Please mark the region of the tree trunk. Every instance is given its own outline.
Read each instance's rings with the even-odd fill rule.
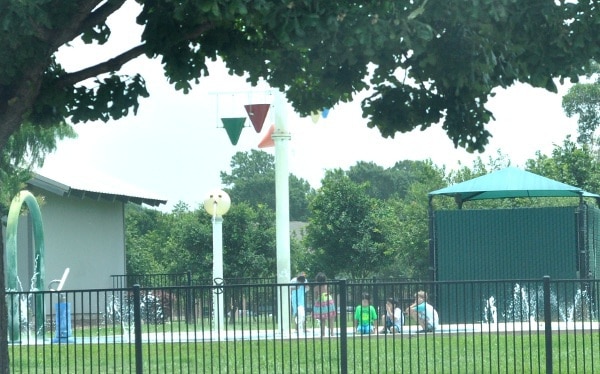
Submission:
[[[7,328],[8,322],[7,307],[6,302],[5,291],[6,283],[5,285],[4,258],[4,237],[1,227],[0,230],[0,374],[9,374],[8,338],[8,332]]]

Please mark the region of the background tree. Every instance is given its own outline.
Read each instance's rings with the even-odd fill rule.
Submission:
[[[397,193],[397,187],[395,183],[394,176],[383,167],[372,162],[366,162],[360,161],[350,167],[346,173],[350,180],[358,184],[366,184],[366,193],[370,196],[377,199],[387,199]]]
[[[357,184],[351,181],[340,168],[332,171],[327,171],[322,181],[322,185],[310,203],[311,214],[306,232],[306,244],[313,252],[320,271],[326,271],[330,276],[347,275],[356,278],[362,278],[373,274],[373,269],[385,260],[382,247],[383,239],[382,233],[376,225],[376,216],[379,209],[377,201],[366,194],[366,186]]]
[[[179,273],[191,271],[194,283],[212,283],[213,246],[212,241],[212,225],[211,220],[202,207],[192,212],[185,203],[178,203],[171,213],[163,213],[155,210],[132,205],[127,205],[126,216],[126,236],[127,268],[128,274]],[[275,273],[275,241],[274,212],[264,205],[253,207],[244,202],[233,204],[223,221],[223,246],[224,276],[228,278],[257,277],[269,277]]]
[[[171,213],[163,213],[155,210],[132,205],[127,205],[126,216],[126,236],[127,268],[128,274],[175,273],[182,273],[191,270],[194,282],[205,281],[211,277],[212,271],[212,229],[210,218],[202,209],[191,212],[185,203],[177,203]]]
[[[231,173],[229,174],[223,171],[220,174],[222,182],[226,185],[234,185],[240,183],[240,181],[249,180],[262,175],[267,175],[270,173],[274,172],[274,165],[275,159],[273,155],[263,151],[253,149],[247,152],[236,152],[230,161]]]
[[[223,256],[224,264],[224,273],[226,277],[239,278],[272,277],[276,274],[276,261],[275,213],[264,204],[252,207],[245,202],[233,204],[230,210],[224,218],[223,228],[224,252]]]
[[[23,184],[31,178],[30,172],[32,168],[43,165],[45,155],[54,151],[58,141],[67,138],[75,138],[76,134],[72,128],[63,122],[51,128],[42,128],[29,125],[24,125],[14,134],[9,138],[5,146],[0,152],[0,215],[3,216],[8,213],[8,207],[13,197],[23,186]]]
[[[300,231],[302,231],[302,235],[292,235],[290,243],[291,269],[291,274],[296,274],[301,271],[304,271],[308,274],[316,275],[321,269],[321,267],[314,255],[314,251],[304,243],[305,228]]]
[[[156,210],[144,208],[136,205],[127,204],[125,212],[125,228],[126,268],[127,274],[143,274],[162,273],[165,271],[165,267],[160,261],[157,254],[164,245],[167,234],[159,222],[162,218],[163,213]]]
[[[590,82],[587,83],[583,82],[576,84],[570,88],[562,100],[562,104],[565,114],[569,117],[577,116],[578,130],[578,135],[577,142],[592,147],[597,146],[594,141],[594,134],[600,124],[600,64],[592,60],[590,69],[586,75]]]
[[[597,156],[588,144],[577,144],[567,137],[560,146],[556,144],[552,152],[551,156],[544,155],[537,151],[535,158],[527,160],[526,165],[527,170],[564,183],[581,188],[589,192],[596,193],[600,192],[600,167]]]
[[[350,167],[346,173],[349,178],[354,182],[358,184],[365,184],[367,189],[366,192],[372,197],[381,200],[386,200],[394,197],[401,198],[405,197],[412,183],[419,181],[423,178],[423,172],[427,169],[432,167],[431,160],[423,161],[403,160],[396,162],[391,168],[385,168],[370,162],[359,161],[355,165]]]
[[[275,187],[275,159],[273,155],[260,150],[253,150],[246,152],[238,152],[233,156],[230,164],[232,173],[220,172],[222,183],[227,186],[233,202],[245,202],[255,207],[264,204],[274,211],[276,206]],[[308,196],[314,192],[307,181],[290,174],[289,179],[290,209],[290,221],[306,221],[308,214]]]
[[[429,161],[422,162],[403,161],[395,165],[410,165],[409,171],[411,175],[409,184],[402,198],[392,199],[387,202],[388,218],[381,220],[382,230],[386,235],[386,254],[389,258],[386,263],[382,264],[380,275],[384,276],[429,279],[429,234],[428,193],[443,187],[447,185],[445,173],[445,169],[437,167]]]

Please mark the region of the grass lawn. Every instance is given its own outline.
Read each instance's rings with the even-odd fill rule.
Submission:
[[[546,373],[545,343],[543,335],[520,333],[480,334],[460,334],[426,334],[349,337],[347,341],[347,365],[349,373]],[[243,341],[142,344],[144,373],[192,373],[196,372],[237,373],[340,373],[341,358],[340,337],[335,338]],[[130,343],[114,344],[77,344],[13,345],[9,347],[12,373],[44,372],[73,373],[85,372],[106,373],[135,372],[135,346]],[[600,373],[600,338],[598,332],[584,333],[557,333],[553,337],[553,372],[568,373]]]

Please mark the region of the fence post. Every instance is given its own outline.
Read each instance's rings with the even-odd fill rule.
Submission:
[[[136,374],[142,374],[143,372],[142,342],[141,309],[141,304],[140,285],[136,283],[133,287],[133,296],[134,318],[134,324],[135,352]]]
[[[374,305],[377,310],[378,314],[379,312],[380,301],[379,298],[379,290],[377,278],[376,276],[373,276],[372,280],[373,284],[373,286],[371,290],[370,289],[371,295],[372,305]]]
[[[192,311],[193,305],[191,297],[192,297],[191,286],[191,272],[189,269],[186,273],[187,282],[186,295],[186,324],[190,324],[192,320]]]
[[[548,374],[552,374],[553,370],[552,343],[552,325],[551,327],[552,319],[551,311],[550,292],[550,276],[543,276],[544,302],[544,310],[545,332],[545,338],[546,372]]]
[[[348,353],[347,330],[347,282],[345,279],[341,279],[339,285],[339,291],[340,323],[340,373],[344,374],[348,373]]]

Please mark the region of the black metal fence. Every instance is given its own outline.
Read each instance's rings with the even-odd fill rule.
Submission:
[[[201,285],[209,285],[213,284],[218,285],[225,283],[233,285],[252,284],[261,284],[276,283],[276,277],[235,278],[229,278],[219,279],[194,277],[191,271],[181,273],[168,273],[136,274],[111,275],[113,288],[121,288],[132,287],[139,284],[142,287],[158,288],[163,287]]]
[[[294,318],[289,311],[290,284],[262,283],[158,287],[135,287],[57,292],[11,292],[7,294],[9,321],[9,352],[11,373],[205,373],[209,372],[256,373],[422,373],[513,373],[595,373],[600,372],[599,281],[544,280],[514,280],[463,282],[359,281],[337,281],[327,284],[335,302],[337,314],[332,329],[326,328],[312,314],[314,283],[307,283],[305,330],[297,331]],[[396,299],[403,311],[414,301],[414,294],[421,290],[428,292],[428,300],[439,312],[439,324],[433,332],[423,333],[415,320],[406,316],[401,331],[387,334],[377,333],[384,325],[385,299]],[[371,294],[371,302],[378,315],[374,334],[356,333],[354,314],[364,292]]]

